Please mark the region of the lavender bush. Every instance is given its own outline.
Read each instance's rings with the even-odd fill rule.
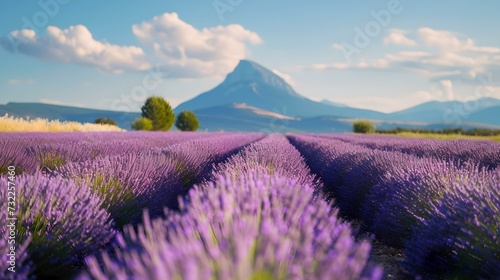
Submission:
[[[245,175],[248,171],[258,169],[264,173],[271,175],[281,176],[291,179],[296,179],[299,184],[319,185],[320,184],[311,173],[302,156],[286,139],[284,136],[275,134],[267,137],[246,147],[241,151],[227,160],[217,165],[212,172],[212,179],[215,180],[219,174],[231,173],[236,176]]]
[[[140,222],[143,208],[147,208],[155,217],[163,212],[163,207],[174,207],[177,202],[177,197],[184,192],[181,184],[179,175],[175,169],[175,161],[158,152],[148,152],[143,154],[132,153],[126,155],[102,157],[95,160],[69,164],[59,168],[54,172],[55,176],[60,175],[66,178],[74,178],[83,187],[91,186],[91,191],[103,199],[103,208],[107,209],[112,216],[115,223],[115,227],[119,229],[126,224]]]
[[[83,257],[99,249],[109,241],[114,234],[111,225],[109,213],[101,208],[102,201],[97,197],[90,194],[87,188],[77,187],[74,182],[58,178],[46,178],[37,173],[36,175],[21,175],[16,178],[17,204],[17,244],[23,244],[30,239],[27,251],[30,259],[33,263],[33,268],[30,272],[39,277],[46,277],[59,276],[68,272],[74,266],[79,264]],[[6,210],[7,188],[0,188],[1,197],[0,207]],[[5,178],[0,178],[0,184],[7,185]]]
[[[405,252],[407,257],[405,261],[405,267],[414,273],[423,274],[431,272],[451,278],[457,277],[493,279],[500,275],[500,170],[490,171],[492,172],[481,171],[473,176],[458,178],[453,182],[439,201],[432,206],[432,215],[413,229],[413,234],[406,246]]]
[[[39,162],[28,154],[26,148],[29,144],[29,139],[25,138],[21,138],[13,140],[2,135],[0,135],[0,145],[2,148],[0,151],[0,176],[6,174],[9,166],[15,166],[18,174],[25,173],[33,173],[39,169]]]
[[[458,165],[465,162],[473,162],[481,167],[485,167],[489,169],[494,169],[500,165],[500,144],[492,141],[462,140],[464,139],[448,141],[428,139],[417,139],[396,137],[371,135],[367,136],[361,136],[348,134],[342,135],[322,135],[322,137],[339,140],[347,142],[372,149],[375,149],[400,152],[417,156],[423,158],[435,158],[450,161]]]
[[[181,213],[169,213],[166,218],[152,221],[145,215],[144,224],[136,229],[128,226],[123,233],[118,235],[115,247],[115,261],[105,252],[100,259],[101,266],[95,256],[87,259],[88,278],[205,279],[316,279],[381,279],[381,270],[367,265],[370,244],[364,242],[356,243],[350,234],[350,225],[341,222],[326,202],[314,196],[311,186],[298,185],[292,180],[250,172],[238,179],[227,175],[208,185],[197,187],[190,191],[187,204],[181,206]]]

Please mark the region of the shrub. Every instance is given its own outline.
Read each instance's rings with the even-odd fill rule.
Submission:
[[[179,130],[184,131],[195,131],[198,129],[199,125],[198,119],[194,113],[190,111],[182,111],[178,116],[175,125]]]
[[[94,122],[95,124],[99,124],[112,125],[116,126],[116,122],[111,118],[97,118]]]
[[[150,119],[142,117],[141,118],[137,118],[132,124],[132,129],[136,130],[140,130],[149,131],[153,130],[153,123]]]
[[[371,124],[371,122],[367,121],[357,121],[353,123],[353,132],[357,133],[361,133],[365,134],[367,133],[371,133],[375,132],[376,128],[375,125]]]
[[[142,117],[150,119],[152,122],[153,130],[158,131],[168,131],[175,120],[175,115],[171,107],[167,101],[162,97],[156,96],[152,96],[147,99],[145,103],[141,108],[142,113]]]

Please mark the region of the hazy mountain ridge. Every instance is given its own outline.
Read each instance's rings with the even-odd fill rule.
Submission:
[[[431,101],[400,111],[388,114],[370,110],[354,108],[327,99],[317,102],[309,99],[296,92],[285,80],[266,68],[252,61],[242,60],[220,85],[181,104],[174,110],[177,114],[184,109],[196,112],[200,122],[200,130],[218,131],[222,130],[229,131],[300,132],[344,132],[351,131],[352,122],[357,119],[370,119],[381,129],[389,129],[398,127],[432,129],[462,127],[466,129],[475,127],[500,128],[500,100],[493,98],[483,98],[474,102],[464,103],[457,101],[449,101],[445,102]],[[63,121],[94,122],[97,117],[113,118],[121,128],[129,129],[133,120],[140,116],[140,113],[121,112],[91,109],[36,103],[10,103],[0,106],[0,116],[7,114],[20,117],[56,119]]]

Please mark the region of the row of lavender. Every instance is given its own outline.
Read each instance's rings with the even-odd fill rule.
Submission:
[[[496,169],[500,164],[500,143],[484,140],[485,141],[460,140],[446,141],[430,139],[408,138],[404,138],[392,136],[368,135],[361,136],[352,134],[336,134],[324,135],[318,134],[316,136],[339,140],[350,143],[373,149],[400,152],[417,156],[422,158],[429,157],[438,158],[452,162],[458,166],[466,162],[472,162],[476,163],[481,167],[485,167],[489,169]]]
[[[359,279],[381,279],[381,269],[367,263],[370,247],[366,242],[356,243],[351,235],[350,225],[339,220],[337,213],[316,191],[323,186],[316,182],[300,153],[282,136],[272,135],[245,148],[227,160],[215,166],[205,182],[193,188],[181,205],[181,212],[168,212],[164,218],[152,220],[145,214],[144,223],[137,228],[128,225],[122,233],[118,233],[112,254],[105,252],[100,256],[87,258],[88,274],[82,278],[110,279]]]
[[[327,190],[336,199],[342,214],[362,220],[369,230],[376,234],[377,238],[390,245],[403,248],[406,258],[403,264],[411,273],[425,275],[437,275],[448,278],[463,276],[492,279],[500,275],[500,170],[496,168],[498,161],[482,156],[489,153],[497,158],[500,153],[498,146],[486,145],[491,151],[469,160],[463,157],[458,165],[454,155],[466,155],[470,150],[464,152],[457,147],[441,159],[438,153],[428,156],[423,155],[433,150],[424,145],[421,149],[424,153],[418,153],[418,146],[412,144],[410,140],[393,140],[408,143],[408,150],[402,144],[386,150],[372,149],[381,145],[381,141],[372,143],[370,137],[338,136],[321,136],[289,135],[289,140],[305,157],[310,169],[322,178]],[[471,148],[477,144],[464,145]]]
[[[67,163],[88,161],[103,156],[138,153],[148,150],[155,147],[165,147],[172,144],[179,143],[189,139],[195,139],[209,137],[216,137],[218,134],[194,133],[184,133],[172,132],[167,134],[163,133],[145,133],[141,132],[117,133],[94,133],[59,133],[55,134],[47,133],[4,133],[0,134],[0,144],[3,148],[0,151],[0,174],[6,173],[8,166],[16,166],[17,173],[23,173],[34,174],[37,170],[48,171],[52,171],[58,167]]]
[[[240,147],[262,138],[264,134],[204,134],[200,133],[172,134],[157,134],[153,137],[143,133],[131,134],[127,137],[114,139],[110,134],[89,134],[89,138],[82,138],[80,134],[9,134],[0,136],[6,148],[2,150],[2,163],[14,167],[24,173],[13,178],[16,185],[16,255],[16,274],[7,270],[9,248],[13,245],[7,243],[7,227],[0,228],[1,239],[0,248],[2,256],[0,279],[21,279],[32,276],[40,278],[59,276],[68,277],[78,271],[84,257],[108,245],[124,224],[135,224],[139,221],[143,207],[158,217],[163,211],[163,207],[177,208],[177,196],[187,193],[187,184],[203,178],[210,165],[223,160],[238,151]],[[60,160],[50,168],[42,168],[44,162],[39,160],[49,152]],[[7,189],[2,187],[0,191],[0,209],[7,209],[9,195]],[[11,174],[7,173],[0,177],[0,184],[5,187]],[[2,215],[2,224],[7,224],[7,215]],[[13,153],[9,148],[16,149]]]

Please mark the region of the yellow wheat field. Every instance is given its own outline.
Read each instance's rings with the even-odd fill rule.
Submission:
[[[38,118],[31,120],[27,120],[20,118],[16,118],[12,116],[4,115],[6,116],[0,117],[0,132],[105,132],[126,131],[116,126],[86,123],[84,124],[76,122],[70,122],[66,121],[62,122],[58,120],[50,121],[46,119]]]

